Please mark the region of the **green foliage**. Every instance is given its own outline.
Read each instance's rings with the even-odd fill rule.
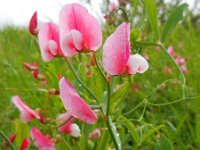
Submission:
[[[154,35],[155,40],[157,41],[159,38],[159,32],[158,23],[157,16],[158,18],[157,13],[157,8],[155,0],[144,0],[145,7],[146,13],[146,15],[150,24],[152,31]]]
[[[185,3],[181,5],[174,9],[170,15],[164,27],[161,39],[162,42],[166,41],[165,40],[170,34],[173,30],[177,23],[183,19],[183,13],[185,9],[186,9],[188,5]]]

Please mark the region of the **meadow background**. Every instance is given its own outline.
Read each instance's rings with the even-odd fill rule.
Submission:
[[[196,150],[200,149],[200,63],[200,14],[197,10],[194,14],[190,9],[184,12],[184,19],[178,24],[164,44],[166,47],[173,46],[176,53],[185,58],[188,71],[185,75],[186,81],[186,97],[195,97],[197,98],[183,100],[167,105],[155,105],[179,100],[182,96],[179,72],[169,58],[162,51],[155,47],[145,47],[141,49],[142,54],[148,56],[148,60],[150,67],[148,71],[141,75],[135,75],[128,78],[120,77],[114,77],[116,84],[125,83],[112,95],[112,107],[111,112],[116,118],[114,121],[119,131],[123,149],[131,149],[134,144],[130,134],[120,118],[122,115],[131,121],[137,129],[139,136],[160,125],[166,126],[150,135],[138,149],[166,149],[173,148],[177,150],[189,149],[190,150]],[[61,102],[59,96],[48,94],[48,89],[54,88],[58,89],[58,83],[57,74],[61,73],[69,79],[73,84],[78,89],[88,97],[87,93],[78,83],[68,68],[64,59],[54,59],[47,63],[42,61],[38,45],[37,39],[30,34],[27,28],[23,28],[12,26],[7,26],[0,30],[0,121],[0,128],[8,136],[18,131],[19,137],[15,142],[18,146],[23,137],[28,134],[29,126],[19,121],[19,111],[15,108],[11,102],[12,95],[20,95],[24,101],[32,108],[40,108],[47,117],[55,117],[64,110]],[[106,87],[102,82],[101,76],[94,66],[87,66],[93,57],[89,54],[85,55],[81,54],[70,59],[84,81],[100,99],[104,99],[102,94]],[[149,26],[149,22],[145,20],[143,5],[139,5],[137,10],[133,1],[129,1],[131,6],[127,11],[130,15],[128,17],[137,16],[139,21],[133,21],[132,25],[132,29],[140,29],[139,37],[150,40],[152,39],[152,34]],[[86,137],[91,127],[91,125],[81,124],[83,134],[81,138],[73,139],[66,135],[62,135],[66,140],[69,149],[87,149],[96,143],[88,141]],[[161,0],[157,1],[157,8],[159,11],[159,22],[161,30],[172,9],[179,5],[182,1],[177,1],[173,3],[165,3]],[[44,84],[33,78],[31,74],[24,68],[23,62],[33,63],[38,62],[41,71],[47,78],[49,84]],[[114,23],[105,22],[102,26],[104,33],[104,42],[106,36],[113,32],[123,17],[118,20],[114,17]],[[34,121],[31,126],[37,126],[44,133],[48,133],[55,136],[56,134],[51,128]],[[99,142],[104,143],[105,148],[110,143],[103,140],[109,135],[103,134]],[[164,71],[165,66],[171,66],[171,73],[169,74]],[[98,57],[100,61],[102,48],[98,52]],[[91,99],[86,97],[86,102],[94,103]],[[91,78],[87,76],[89,69],[92,74]],[[102,149],[98,145],[94,149]],[[4,140],[0,137],[0,144]],[[99,125],[103,121],[100,118]],[[149,102],[145,104],[145,100]],[[133,53],[136,50],[132,49]]]

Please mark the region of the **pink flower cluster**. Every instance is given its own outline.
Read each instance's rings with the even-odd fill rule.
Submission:
[[[60,12],[59,19],[59,25],[52,22],[43,23],[38,30],[37,17],[37,12],[34,13],[29,25],[29,31],[34,35],[38,37],[41,54],[44,61],[49,61],[56,57],[70,57],[75,55],[78,53],[88,53],[92,51],[94,52],[98,50],[102,43],[102,32],[98,21],[90,14],[86,8],[79,4],[74,3],[65,5]],[[138,73],[144,73],[149,67],[148,63],[144,57],[139,54],[131,54],[130,41],[129,42],[130,34],[130,23],[123,22],[106,40],[103,49],[103,58],[102,62],[106,72],[111,75],[130,75]],[[57,122],[62,123],[62,125],[58,127],[58,131],[76,137],[80,136],[80,130],[78,125],[74,122],[78,120],[88,124],[95,124],[97,120],[97,115],[81,97],[70,82],[66,78],[59,76],[59,91],[56,91],[57,96],[59,94],[66,111],[65,113],[61,114],[57,117]],[[45,119],[41,112],[32,109],[21,100],[19,96],[13,96],[12,101],[14,105],[18,108],[21,113],[20,118],[25,123],[29,122],[34,119],[38,120],[42,123],[46,123],[47,119]],[[30,132],[32,139],[39,150],[55,150],[55,141],[51,140],[49,136],[44,136],[37,128],[33,127]],[[37,63],[32,64],[24,63],[25,68],[32,73],[34,77],[38,79],[40,70]],[[100,137],[100,129],[98,128],[89,135],[89,139],[96,139]],[[26,141],[25,145],[30,142]]]

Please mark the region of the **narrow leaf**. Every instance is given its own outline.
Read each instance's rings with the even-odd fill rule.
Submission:
[[[158,22],[157,19],[157,9],[155,0],[144,0],[145,7],[146,13],[146,15],[150,24],[150,26],[153,32],[154,36],[155,39],[158,40],[159,36]]]
[[[164,26],[163,33],[162,32],[161,42],[164,42],[169,35],[173,30],[177,23],[183,19],[183,14],[185,7],[186,9],[188,5],[185,3],[175,8],[170,15],[169,18]]]
[[[141,145],[150,137],[156,132],[160,129],[164,127],[164,125],[161,125],[157,126],[157,127],[152,129],[149,131],[143,136],[141,141],[140,144]]]
[[[165,138],[167,137],[162,137],[159,141],[158,146],[157,144],[156,150],[174,150],[173,146],[169,139]]]
[[[122,118],[124,124],[127,128],[131,134],[135,142],[138,143],[139,142],[139,138],[134,126],[131,121],[130,122],[127,118],[123,117]]]

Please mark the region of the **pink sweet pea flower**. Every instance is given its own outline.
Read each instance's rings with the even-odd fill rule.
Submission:
[[[20,146],[20,150],[26,150],[28,147],[30,143],[30,139],[29,138],[25,138],[22,143],[21,148]]]
[[[31,135],[32,139],[36,142],[34,142],[38,149],[41,150],[55,150],[55,142],[51,141],[51,140],[48,136],[44,136],[38,129],[33,127],[31,130]]]
[[[179,56],[176,58],[176,63],[179,65],[181,65],[185,64],[185,59]]]
[[[149,66],[147,61],[146,61],[144,57],[143,57],[139,54],[130,55],[130,43],[129,39],[130,31],[130,24],[124,22],[116,29],[114,33],[109,36],[105,42],[104,46],[103,47],[103,64],[106,71],[108,73],[112,75],[129,75],[138,73],[142,73],[146,71],[147,70]]]
[[[40,120],[40,116],[34,111],[25,104],[23,103],[19,96],[13,96],[12,99],[13,104],[21,111],[21,115],[20,116],[21,120],[25,123],[30,122],[32,119],[37,118],[39,120]]]
[[[37,11],[35,11],[31,18],[30,22],[29,23],[29,31],[32,35],[36,36],[34,35],[37,35],[38,32],[37,27],[38,23],[37,16]]]
[[[60,26],[60,39],[61,47],[62,51],[65,56],[72,56],[78,53],[79,52],[86,52],[95,51],[101,46],[102,40],[102,34],[100,26],[96,19],[90,14],[89,14],[87,9],[81,5],[76,3],[72,3],[74,4],[68,4],[63,7],[60,13],[59,20]]]
[[[60,48],[59,39],[59,33],[58,26],[55,24],[51,22],[49,22],[41,25],[38,36],[39,43],[40,49],[42,56],[43,60],[45,61],[49,61],[53,58],[58,56],[62,56],[62,53]]]
[[[167,51],[168,51],[168,52],[170,56],[174,56],[175,52],[174,54],[174,47],[172,46],[170,46]]]
[[[92,111],[92,110],[82,99],[78,94],[72,85],[63,77],[59,82],[60,92],[60,96],[65,108],[71,116],[75,117],[84,122],[90,124],[94,124],[96,122],[97,118],[96,114]]]
[[[64,123],[65,121],[69,119],[69,121],[60,127],[59,126],[59,131],[63,133],[69,134],[70,135],[76,137],[80,136],[80,129],[78,125],[74,123],[73,122],[75,118],[71,118],[70,120],[70,117],[73,117],[67,112],[58,116],[58,122]]]

